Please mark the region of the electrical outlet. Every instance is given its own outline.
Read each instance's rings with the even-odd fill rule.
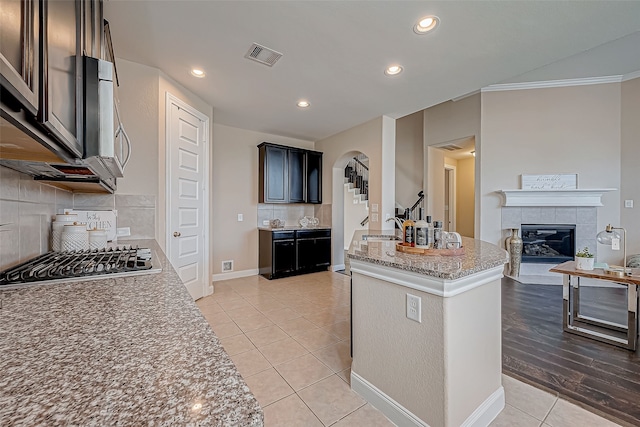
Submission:
[[[123,237],[130,236],[131,234],[131,232],[130,227],[121,227],[116,229],[116,233],[117,237]]]
[[[238,222],[242,222],[243,220],[243,214],[239,213],[238,215],[237,213],[237,220]]]
[[[410,294],[406,294],[407,299],[406,308],[406,316],[410,319],[415,321],[421,324],[421,298],[417,296]]]
[[[379,206],[378,204],[374,203],[371,206],[371,212],[378,212]]]
[[[371,215],[371,222],[378,222],[378,214],[375,213]]]
[[[263,220],[262,222],[263,226],[268,226],[270,225],[270,221],[268,220]]]

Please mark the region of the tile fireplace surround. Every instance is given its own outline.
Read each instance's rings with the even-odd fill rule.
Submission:
[[[509,228],[521,228],[522,224],[539,224],[543,225],[570,224],[576,224],[575,244],[576,250],[587,246],[597,257],[597,245],[595,237],[598,231],[597,226],[597,207],[501,207],[501,213],[502,217],[501,226],[503,230],[503,237],[506,238],[509,234]],[[517,280],[523,283],[556,284],[562,284],[562,277],[547,271],[556,264],[545,264],[521,263],[520,276]]]

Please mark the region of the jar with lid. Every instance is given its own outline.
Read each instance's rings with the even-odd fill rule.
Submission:
[[[86,228],[86,224],[80,224],[76,222],[72,225],[65,225],[61,237],[61,251],[75,251],[88,250],[89,248],[88,232]]]
[[[51,228],[51,247],[53,251],[62,251],[61,236],[65,225],[73,225],[78,219],[78,215],[66,212],[63,214],[56,214],[55,219],[52,223]]]
[[[107,245],[107,234],[106,230],[94,228],[94,229],[88,231],[88,235],[89,247],[90,250],[98,250],[105,249]]]

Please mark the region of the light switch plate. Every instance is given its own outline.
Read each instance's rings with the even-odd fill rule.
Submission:
[[[371,215],[371,222],[378,222],[378,215],[379,214],[375,213]]]
[[[612,244],[612,250],[620,250],[620,239],[618,238],[612,238],[611,242]]]
[[[270,225],[270,221],[268,220],[263,220],[262,222],[263,226],[268,226]]]
[[[371,212],[377,213],[379,209],[379,205],[375,203],[371,205]]]
[[[238,222],[242,222],[243,220],[243,214],[239,213],[238,215],[237,213],[237,220]]]
[[[634,206],[634,201],[632,200],[625,200],[625,204],[624,207],[627,208],[633,208]]]

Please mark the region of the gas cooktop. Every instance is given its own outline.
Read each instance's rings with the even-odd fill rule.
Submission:
[[[0,287],[25,285],[26,284],[59,283],[71,281],[98,279],[109,277],[118,277],[139,274],[157,273],[161,271],[160,264],[150,249],[127,246],[97,250],[76,251],[60,252],[50,252],[34,258],[0,273]]]

